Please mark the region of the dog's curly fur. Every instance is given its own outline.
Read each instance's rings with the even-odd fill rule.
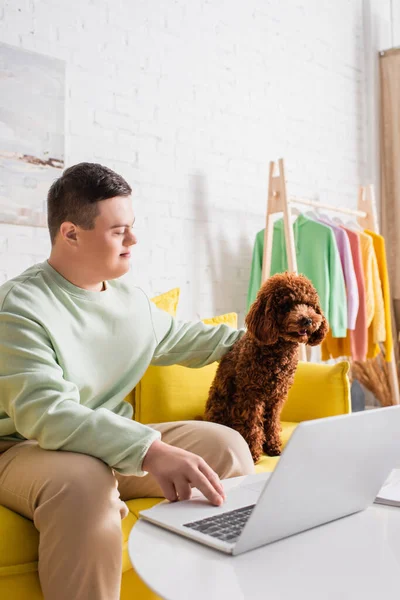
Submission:
[[[320,306],[317,293],[311,282],[304,276],[291,273],[284,273],[271,276],[261,288],[246,318],[247,331],[243,336],[221,360],[209,393],[204,419],[237,429],[248,443],[254,462],[258,460],[263,451],[267,454],[274,456],[281,454],[280,428],[280,413],[294,379],[298,358],[299,343],[305,343],[312,346],[320,344],[328,331],[328,325]]]

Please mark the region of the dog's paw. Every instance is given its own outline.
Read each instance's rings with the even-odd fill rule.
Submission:
[[[279,450],[270,450],[265,452],[265,454],[272,457],[276,456],[280,456],[281,455],[281,451]]]
[[[264,454],[265,454],[269,456],[280,456],[282,451],[281,447],[280,446],[268,445],[264,445],[263,450]]]

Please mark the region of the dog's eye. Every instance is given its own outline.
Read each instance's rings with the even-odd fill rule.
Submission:
[[[280,306],[281,311],[285,312],[289,312],[292,308],[292,303],[288,301],[285,301],[281,303]]]

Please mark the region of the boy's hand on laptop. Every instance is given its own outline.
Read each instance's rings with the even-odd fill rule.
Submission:
[[[142,469],[150,473],[155,477],[167,499],[172,502],[179,500],[186,500],[191,497],[192,487],[197,487],[211,503],[218,506],[222,504],[225,499],[225,495],[218,476],[202,458],[188,451],[172,446],[156,439],[151,445],[142,463]]]

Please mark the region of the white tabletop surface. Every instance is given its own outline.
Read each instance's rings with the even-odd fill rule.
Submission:
[[[229,556],[144,521],[140,520],[133,528],[129,539],[129,554],[133,565],[139,575],[153,591],[166,600],[244,600],[261,599],[286,600],[290,599],[303,600],[390,600],[400,596],[400,508],[373,505],[365,511],[310,530],[235,557]]]

